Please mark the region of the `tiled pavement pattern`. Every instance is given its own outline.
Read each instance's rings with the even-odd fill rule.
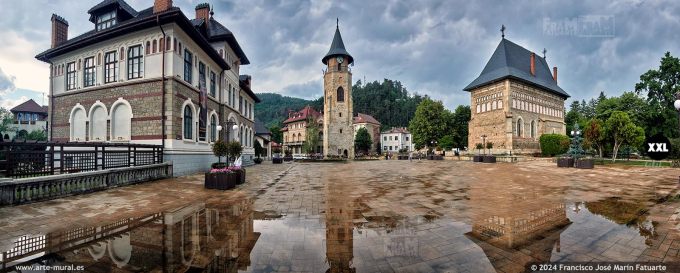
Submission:
[[[372,161],[341,164],[321,163],[265,164],[248,168],[248,183],[234,191],[221,192],[202,189],[202,176],[198,175],[132,186],[86,195],[21,206],[0,208],[0,250],[11,248],[12,239],[25,234],[43,234],[53,230],[111,222],[124,217],[137,216],[170,209],[207,199],[252,197],[255,212],[254,230],[261,234],[251,253],[247,271],[352,272],[522,272],[527,262],[563,261],[677,261],[680,247],[680,201],[664,199],[677,195],[679,170],[601,167],[593,170],[562,169],[546,162],[483,164],[446,161]]]

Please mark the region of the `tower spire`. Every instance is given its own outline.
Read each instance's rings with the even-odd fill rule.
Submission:
[[[500,30],[502,34],[502,38],[506,37],[505,36],[504,32],[506,29],[507,28],[503,25],[505,24],[503,24]]]
[[[336,17],[336,29],[339,29],[339,17]]]
[[[547,50],[544,48],[543,51],[543,57],[545,60],[546,56]]]

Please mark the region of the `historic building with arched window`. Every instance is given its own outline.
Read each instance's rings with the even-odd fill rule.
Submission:
[[[229,135],[230,140],[240,141],[243,146],[243,164],[251,164],[253,159],[254,105],[260,101],[251,89],[251,76],[239,74],[239,67],[250,63],[232,32],[214,18],[208,4],[197,4],[195,19],[190,19],[177,7],[172,7],[172,0],[154,0],[153,6],[137,11],[122,0],[112,1],[106,0],[87,10],[93,30],[73,38],[68,37],[68,22],[57,14],[51,17],[52,33],[51,48],[37,55],[37,59],[50,64],[50,97],[47,120],[50,141],[73,142],[123,142],[164,145],[164,160],[173,160],[173,174],[182,175],[209,169],[210,164],[217,161],[211,150],[212,143]],[[238,129],[226,128],[227,119],[238,125]]]
[[[478,77],[463,89],[470,92],[472,113],[469,128],[468,142],[471,147],[484,141],[493,143],[494,152],[510,152],[529,153],[540,151],[539,139],[542,134],[566,134],[566,128],[564,121],[565,110],[564,103],[569,96],[557,83],[557,67],[553,67],[552,74],[545,57],[541,57],[530,51],[506,39],[503,34],[502,39],[481,73]]]

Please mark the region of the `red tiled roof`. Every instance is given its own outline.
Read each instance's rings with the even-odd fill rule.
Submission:
[[[375,119],[375,118],[370,115],[365,114],[361,113],[357,113],[359,114],[355,117],[354,118],[354,123],[368,123],[380,125],[381,123]]]
[[[47,107],[42,107],[36,103],[33,99],[29,99],[29,100],[11,109],[10,111],[14,113],[15,112],[25,112],[40,113],[47,114]]]
[[[301,110],[297,112],[292,113],[289,117],[289,118],[282,122],[285,124],[292,122],[303,120],[305,120],[310,116],[316,119],[322,115],[322,114],[315,110],[311,107],[307,106]]]
[[[387,134],[392,133],[400,133],[409,134],[409,132],[407,128],[403,127],[392,127],[390,130],[383,132],[384,134],[387,133]]]

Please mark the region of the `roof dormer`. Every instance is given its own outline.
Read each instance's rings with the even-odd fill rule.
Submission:
[[[123,0],[105,0],[88,10],[90,16],[89,20],[95,24],[95,30],[100,31],[112,27],[121,22],[137,16],[138,12],[131,7]]]

